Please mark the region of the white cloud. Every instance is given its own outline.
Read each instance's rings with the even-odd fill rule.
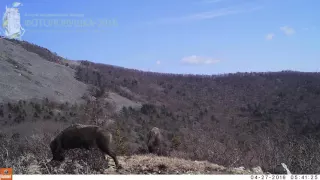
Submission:
[[[282,31],[288,36],[295,34],[295,30],[293,28],[286,26],[282,26],[284,27],[280,27],[281,32]]]
[[[191,56],[190,56],[182,58],[181,63],[185,64],[200,65],[202,64],[203,65],[215,64],[219,62],[220,62],[220,60],[211,58],[209,57],[204,57],[193,55]]]
[[[267,39],[265,40],[272,40],[273,39],[275,35],[272,33],[268,33],[270,34],[267,34],[265,38]]]
[[[224,16],[235,14],[244,13],[258,10],[262,8],[263,7],[258,6],[256,7],[247,8],[241,7],[234,7],[222,8],[214,11],[210,11],[202,12],[184,16],[179,17],[167,18],[161,19],[157,22],[164,23],[175,23],[180,22],[191,21],[202,20],[211,19]]]
[[[205,0],[202,2],[207,3],[217,3],[223,1],[221,0]]]
[[[306,31],[310,31],[308,30],[312,31],[316,29],[316,27],[304,27],[306,28],[302,28],[302,30]]]
[[[159,61],[156,61],[156,64],[159,65],[161,64],[161,61],[157,60]]]

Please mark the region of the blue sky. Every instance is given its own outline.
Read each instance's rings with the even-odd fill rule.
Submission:
[[[138,69],[174,73],[215,74],[233,72],[294,70],[305,71],[320,71],[320,1],[316,0],[92,0],[88,1],[74,0],[24,0],[20,9],[22,26],[26,31],[22,39],[45,47],[65,57],[76,60],[84,60]],[[48,27],[40,26],[40,18],[43,22],[52,19],[59,21],[75,19],[82,22],[89,20],[96,23],[107,22],[102,28],[92,24],[85,27],[68,27],[61,25],[57,28],[52,25]],[[0,13],[4,13],[6,5],[10,6],[15,1],[1,0],[0,5]],[[56,17],[44,17],[34,16],[37,14],[47,15],[55,13]],[[71,17],[70,14],[77,14],[82,17]]]

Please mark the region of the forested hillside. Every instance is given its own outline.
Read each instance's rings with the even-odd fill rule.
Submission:
[[[4,162],[11,163],[10,158],[31,152],[41,158],[51,157],[48,144],[51,137],[68,124],[77,123],[94,124],[108,128],[114,133],[117,145],[117,152],[122,155],[142,154],[147,153],[146,142],[147,134],[151,128],[155,126],[163,130],[165,135],[168,149],[165,155],[175,157],[196,160],[205,160],[228,167],[236,167],[241,166],[248,167],[261,166],[265,171],[282,162],[286,163],[293,173],[320,173],[320,159],[319,143],[320,135],[320,73],[295,72],[291,71],[239,73],[207,76],[197,75],[167,74],[147,72],[85,61],[76,62],[64,59],[44,48],[25,42],[0,39],[4,43],[24,49],[19,51],[25,53],[32,53],[40,57],[44,61],[50,61],[50,65],[61,64],[53,69],[66,68],[75,73],[72,83],[78,83],[77,87],[70,86],[69,82],[65,82],[68,89],[59,88],[59,93],[66,95],[71,92],[70,88],[84,87],[81,101],[74,101],[75,97],[65,102],[57,102],[53,97],[34,100],[35,94],[29,94],[29,97],[23,96],[19,100],[9,97],[12,102],[3,102],[0,107],[1,137],[7,141],[3,141],[2,146],[12,150],[13,155],[3,156]],[[14,61],[16,56],[11,56],[16,50],[3,49],[8,54],[1,61],[9,57]],[[14,86],[13,81],[0,81],[4,85]],[[6,69],[15,68],[7,63],[1,63]],[[36,138],[35,142],[24,140],[30,137]],[[29,82],[37,79],[30,75]],[[35,143],[40,146],[32,146],[26,143]],[[17,147],[21,147],[20,151],[13,150]],[[48,89],[41,88],[47,92],[44,96],[49,93]],[[30,72],[36,72],[35,69],[30,68]]]

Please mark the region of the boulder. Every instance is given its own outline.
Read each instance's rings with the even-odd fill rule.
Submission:
[[[260,166],[256,166],[258,167],[255,167],[251,169],[254,174],[263,174],[263,171],[261,167]]]

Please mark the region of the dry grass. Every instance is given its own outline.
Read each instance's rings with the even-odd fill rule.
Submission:
[[[128,157],[122,157],[120,162],[124,162],[123,165],[125,170],[133,173],[142,174],[220,174],[227,169],[224,167],[204,161],[195,161],[187,160],[171,157],[164,157],[153,155],[146,155],[142,156],[135,155]]]
[[[255,174],[252,170],[237,168],[228,168],[206,161],[194,161],[182,159],[171,157],[167,157],[152,155],[135,155],[131,156],[123,156],[119,157],[120,162],[123,166],[123,170],[117,171],[113,168],[108,169],[103,173],[112,174],[171,174]]]
[[[69,158],[61,164],[50,164],[48,159],[41,161],[37,161],[35,157],[31,154],[27,154],[26,156],[21,156],[10,163],[15,170],[15,174],[253,174],[252,171],[239,168],[228,168],[207,162],[208,161],[191,161],[182,159],[165,157],[161,157],[150,155],[138,156],[140,155],[128,156],[120,156],[119,161],[123,167],[121,170],[116,170],[114,162],[109,157],[109,164],[107,160],[103,163],[99,162],[95,165],[102,165],[98,168],[95,168],[93,163],[88,159],[81,160],[80,158],[74,159]]]
[[[39,135],[32,135],[27,142],[16,142],[2,137],[0,156],[0,167],[12,167],[16,174],[248,174],[252,173],[251,171],[232,168],[228,168],[204,161],[194,161],[170,157],[164,157],[153,155],[118,156],[119,161],[123,168],[119,170],[116,169],[114,161],[109,156],[107,161],[103,158],[103,154],[97,149],[89,150],[82,150],[78,149],[72,150],[66,152],[66,159],[63,163],[50,162],[51,156],[49,148],[46,144],[48,144],[49,136],[43,136]]]

